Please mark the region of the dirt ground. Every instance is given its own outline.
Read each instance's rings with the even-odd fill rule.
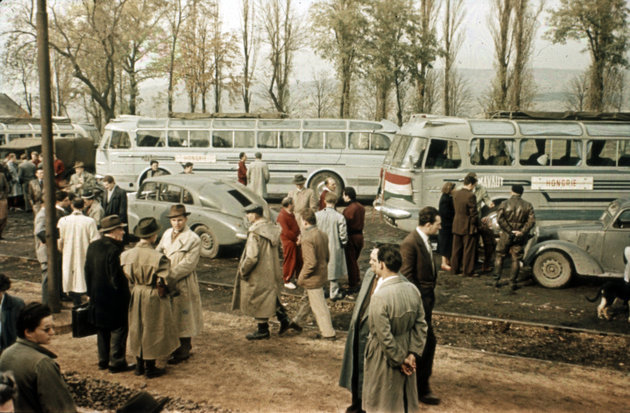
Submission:
[[[435,324],[438,346],[432,383],[435,392],[444,399],[440,406],[425,409],[438,412],[485,411],[526,411],[627,410],[630,357],[626,356],[630,340],[624,337],[588,335],[587,340],[576,334],[557,334],[543,335],[502,323],[472,322],[461,323],[438,313],[448,312],[572,326],[628,334],[630,326],[620,311],[612,322],[597,320],[594,306],[582,296],[594,294],[600,281],[578,280],[564,290],[547,290],[536,285],[524,287],[513,297],[484,284],[487,278],[465,279],[441,273],[438,284]],[[280,338],[273,334],[271,340],[255,343],[248,342],[243,336],[255,327],[251,319],[226,312],[232,291],[228,288],[205,284],[201,286],[206,326],[202,335],[193,340],[194,354],[190,361],[170,369],[168,376],[148,381],[128,373],[113,375],[96,369],[96,337],[73,339],[68,333],[58,336],[51,346],[58,354],[62,371],[80,380],[83,404],[100,409],[117,407],[120,395],[111,395],[109,402],[90,402],[90,394],[104,393],[83,389],[85,379],[109,388],[121,388],[124,394],[140,389],[177,399],[166,406],[172,411],[340,412],[349,404],[351,394],[337,385],[345,338],[342,333],[336,342],[321,342],[308,338],[312,331]],[[24,213],[11,214],[5,241],[0,242],[0,270],[17,279],[39,282],[39,269],[32,250],[32,216]],[[239,251],[224,251],[222,259],[202,260],[198,268],[201,280],[232,284]],[[360,261],[361,268],[367,268],[367,254],[374,242],[399,242],[405,234],[382,224],[368,207],[366,245]],[[331,305],[335,327],[341,330],[346,329],[353,306],[351,300]],[[39,285],[24,282],[19,294],[36,299]],[[282,297],[292,314],[297,298],[290,294]],[[565,364],[556,360],[565,360],[575,364]]]

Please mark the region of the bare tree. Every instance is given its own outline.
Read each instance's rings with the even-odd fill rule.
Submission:
[[[460,31],[461,24],[465,14],[463,8],[463,0],[444,0],[444,15],[442,45],[443,50],[444,62],[442,98],[443,106],[443,111],[445,115],[454,115],[456,106],[452,100],[453,91],[455,84],[455,78],[456,74],[453,66],[463,41],[463,37]]]
[[[169,116],[173,111],[174,89],[177,83],[177,77],[175,64],[179,46],[178,42],[182,25],[186,17],[185,12],[185,5],[184,0],[171,0],[166,14],[168,23],[168,46],[167,44],[168,54],[166,68],[168,76],[167,101],[167,108]]]
[[[621,111],[624,103],[625,95],[625,72],[618,66],[607,67],[604,77],[604,83],[605,87],[604,92],[604,110],[609,111]]]
[[[214,92],[214,113],[221,112],[221,105],[223,92],[227,90],[231,102],[241,87],[238,76],[234,76],[236,61],[236,57],[238,53],[238,40],[236,35],[222,31],[222,24],[218,7],[218,3],[215,2],[216,12],[211,15],[210,26],[211,24],[210,53],[212,60],[212,74],[211,79]]]
[[[415,34],[411,37],[412,45],[412,55],[415,62],[412,68],[411,73],[416,85],[416,97],[415,110],[422,113],[430,113],[435,102],[429,102],[426,100],[434,98],[427,96],[427,76],[439,54],[438,41],[437,42],[436,28],[440,6],[440,0],[419,0],[418,18],[415,29]]]
[[[569,39],[580,40],[584,38],[587,42],[587,48],[591,55],[590,75],[586,106],[587,110],[601,111],[605,108],[605,74],[608,69],[616,66],[627,67],[628,63],[626,56],[630,39],[630,29],[628,25],[628,18],[630,11],[626,0],[561,0],[558,8],[552,10],[549,22],[550,28],[546,34],[556,43],[564,43]]]
[[[565,90],[566,102],[566,106],[567,110],[576,111],[585,111],[585,101],[588,90],[588,71],[587,71],[573,77],[569,82]]]
[[[36,49],[32,39],[25,39],[17,34],[13,34],[7,37],[2,52],[2,59],[3,75],[6,76],[7,80],[19,83],[22,90],[24,104],[28,113],[33,116],[33,91],[36,87],[37,76],[35,63],[36,61]]]
[[[351,112],[350,108],[353,79],[356,75],[356,66],[359,53],[357,46],[365,35],[364,31],[367,27],[365,16],[362,12],[362,4],[365,0],[320,0],[315,3],[311,10],[311,18],[313,30],[313,41],[316,51],[324,58],[334,62],[341,89],[339,96],[339,117],[348,118]]]
[[[491,87],[487,110],[501,110],[507,108],[508,100],[509,76],[509,69],[512,47],[511,42],[513,38],[512,32],[513,28],[513,10],[516,0],[492,0],[492,12],[488,19],[491,34],[495,48],[495,62],[496,74]]]
[[[276,110],[283,113],[288,113],[289,93],[289,79],[293,66],[293,56],[296,50],[300,47],[302,40],[300,28],[291,6],[291,0],[265,0],[262,12],[262,24],[265,34],[265,40],[270,49],[268,57],[271,69],[271,74],[267,91]]]
[[[463,116],[468,115],[471,109],[472,99],[472,94],[470,90],[469,83],[462,74],[462,73],[456,70],[454,70],[450,73],[451,77],[449,84],[449,114],[455,116]]]
[[[336,86],[334,80],[330,78],[329,74],[325,71],[320,71],[313,74],[312,84],[313,84],[311,92],[309,95],[308,99],[313,107],[317,118],[328,117],[333,110],[337,96],[335,90]]]
[[[256,24],[256,12],[255,1],[245,0],[241,0],[241,5],[242,9],[241,16],[241,41],[243,65],[241,88],[241,92],[243,100],[245,112],[249,113],[251,108],[252,90],[252,83],[255,75],[260,39]]]

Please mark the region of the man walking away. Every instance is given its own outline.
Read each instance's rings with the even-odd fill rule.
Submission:
[[[402,259],[397,247],[390,245],[380,246],[377,256],[376,270],[379,280],[372,296],[368,310],[369,335],[365,355],[365,364],[363,388],[363,409],[368,412],[386,413],[395,412],[419,412],[418,397],[416,383],[416,359],[422,352],[426,340],[427,328],[419,290],[398,273],[402,263]]]
[[[367,311],[378,277],[375,272],[379,245],[371,250],[369,263],[370,267],[366,272],[359,292],[355,304],[349,327],[342,364],[339,385],[351,391],[352,397],[352,404],[346,409],[346,413],[362,413],[366,412],[362,408],[362,388],[364,377],[364,364],[365,348],[369,334],[368,317]]]
[[[329,340],[336,340],[336,335],[332,325],[331,315],[324,296],[323,288],[326,282],[329,256],[327,235],[317,229],[315,215],[311,209],[305,209],[301,211],[300,217],[304,231],[301,237],[302,254],[304,262],[298,278],[298,285],[306,290],[299,310],[294,319],[295,324],[300,325],[311,309],[321,332],[314,337]]]
[[[294,213],[294,204],[292,198],[286,197],[282,201],[282,208],[277,218],[277,222],[280,226],[282,230],[280,236],[282,242],[283,262],[283,279],[285,288],[292,289],[296,288],[295,284],[291,281],[300,271],[302,264],[302,254],[300,248],[300,229]]]
[[[258,195],[264,199],[267,199],[267,184],[270,179],[270,175],[268,167],[266,163],[262,161],[262,154],[258,151],[255,155],[255,159],[247,171],[247,181],[250,185],[251,189]]]
[[[461,269],[463,269],[463,276],[467,277],[479,275],[474,273],[474,268],[476,252],[478,227],[478,216],[476,198],[473,192],[477,179],[471,175],[467,175],[464,180],[464,186],[453,193],[453,201],[455,212],[452,229],[453,235],[453,242],[451,262],[452,270],[454,274],[459,274]]]
[[[102,237],[89,245],[86,256],[85,276],[89,301],[88,313],[90,320],[97,328],[98,367],[102,370],[109,368],[110,372],[117,373],[132,370],[135,365],[128,365],[125,357],[128,331],[128,313],[130,294],[128,283],[120,263],[120,256],[124,249],[123,240],[126,225],[115,215],[105,217],[100,223]]]
[[[426,343],[419,361],[417,376],[417,383],[419,400],[425,404],[436,405],[441,401],[432,393],[429,383],[429,379],[432,373],[433,362],[436,348],[436,339],[432,325],[432,312],[435,302],[434,290],[436,285],[437,273],[429,237],[438,233],[441,227],[441,218],[434,207],[426,207],[419,211],[419,221],[416,230],[407,235],[401,244],[402,264],[401,273],[420,290],[426,323],[428,328],[426,339]]]
[[[279,261],[278,248],[280,241],[280,227],[264,218],[262,205],[250,204],[245,209],[250,226],[246,243],[238,265],[232,302],[232,310],[241,310],[244,314],[254,317],[258,325],[257,330],[245,337],[250,340],[270,339],[268,320],[275,314],[281,324],[279,334],[283,334],[291,325],[285,309],[279,301],[280,290],[282,285],[282,272]]]
[[[129,349],[137,360],[135,375],[144,375],[149,379],[161,376],[166,373],[165,365],[167,359],[179,345],[178,332],[173,316],[170,298],[166,294],[167,280],[170,270],[169,260],[162,254],[154,250],[153,246],[157,239],[160,228],[155,218],[148,217],[140,220],[133,233],[140,240],[135,247],[121,254],[121,264],[124,272],[132,287],[129,311]],[[157,367],[156,362],[161,364]]]
[[[345,247],[345,255],[347,268],[349,287],[349,293],[354,293],[358,291],[361,282],[358,261],[363,245],[364,240],[363,236],[363,232],[365,217],[365,208],[356,199],[356,190],[352,187],[345,187],[343,193],[343,199],[348,205],[343,212],[346,221],[348,236],[348,242]]]
[[[329,297],[333,301],[343,298],[343,293],[340,289],[339,281],[345,274],[347,270],[345,262],[345,257],[344,248],[348,241],[346,222],[344,216],[335,210],[335,206],[338,200],[337,195],[330,191],[326,193],[326,208],[316,213],[316,220],[318,224],[318,228],[328,236],[330,259],[328,263],[328,279],[330,282],[330,292]]]
[[[81,304],[81,295],[87,292],[87,287],[85,281],[85,258],[89,244],[99,238],[99,235],[96,222],[91,218],[83,215],[84,201],[80,198],[76,198],[73,202],[72,206],[73,212],[68,216],[62,218],[58,221],[59,235],[58,245],[59,249],[62,253],[62,285],[63,291],[72,297],[74,305],[77,306]]]
[[[246,165],[247,157],[247,156],[244,151],[239,154],[238,170],[237,173],[237,178],[238,182],[245,186],[247,186],[247,179],[248,173]]]
[[[73,413],[77,410],[67,386],[62,377],[59,366],[54,360],[57,356],[44,346],[49,344],[55,333],[53,326],[53,320],[50,309],[44,304],[33,302],[26,305],[18,315],[17,324],[17,333],[18,337],[15,343],[5,350],[0,357],[0,371],[12,371],[16,382],[18,391],[14,406],[16,412],[60,412]]]
[[[164,254],[170,260],[170,274],[166,281],[174,293],[171,297],[173,314],[178,330],[180,345],[169,360],[169,364],[176,364],[189,358],[192,347],[191,338],[199,334],[203,326],[203,317],[199,287],[196,271],[200,256],[201,248],[201,241],[198,235],[187,226],[187,218],[190,214],[182,203],[171,206],[168,217],[172,227],[164,232],[156,251]]]
[[[511,197],[507,200],[502,202],[497,211],[497,220],[501,229],[499,242],[496,251],[497,255],[495,265],[495,287],[501,287],[500,281],[503,262],[507,252],[511,254],[511,291],[518,289],[517,280],[526,242],[530,231],[535,226],[535,216],[533,206],[528,202],[522,199],[523,189],[522,185],[513,185],[511,189]]]

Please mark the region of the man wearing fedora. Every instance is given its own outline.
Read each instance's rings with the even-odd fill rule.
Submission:
[[[82,199],[84,200],[85,206],[84,213],[89,217],[94,219],[97,224],[99,225],[105,214],[104,210],[100,203],[96,198],[94,192],[91,190],[86,190],[83,192]]]
[[[90,172],[85,171],[84,162],[79,161],[74,164],[75,174],[72,175],[69,182],[69,187],[71,191],[80,196],[83,195],[84,190],[93,190],[96,186],[96,181],[94,176]]]
[[[248,237],[238,265],[232,304],[232,310],[241,310],[244,314],[254,317],[258,325],[258,329],[245,337],[250,340],[270,339],[268,320],[275,314],[280,322],[279,335],[283,335],[290,328],[301,332],[301,327],[289,321],[286,311],[279,300],[280,292],[283,284],[282,271],[279,260],[278,250],[281,228],[263,217],[263,207],[256,204],[250,204],[245,209],[248,220],[251,224],[248,230]]]
[[[132,286],[129,310],[129,338],[128,347],[137,360],[135,375],[144,375],[148,378],[158,377],[166,373],[165,362],[175,349],[179,348],[178,330],[173,317],[171,301],[165,290],[168,286],[167,280],[170,270],[170,264],[168,258],[154,249],[160,228],[154,217],[141,218],[133,232],[140,240],[135,247],[122,253],[120,259],[123,271]],[[156,361],[160,363],[160,367],[156,366]]]
[[[156,250],[166,256],[170,262],[170,274],[168,278],[169,288],[176,292],[171,297],[173,314],[179,333],[180,346],[173,354],[168,363],[175,364],[190,358],[191,338],[199,334],[203,325],[203,318],[200,294],[197,275],[195,270],[200,259],[201,241],[198,235],[187,226],[187,216],[190,215],[183,204],[171,205],[168,217],[172,227],[165,231]]]
[[[318,201],[314,191],[310,188],[305,187],[306,179],[302,174],[296,174],[294,177],[292,182],[296,185],[296,189],[289,191],[287,196],[293,200],[295,213],[300,214],[304,208],[310,208],[314,212],[318,212]],[[297,223],[301,225],[300,219]]]
[[[128,283],[120,264],[120,256],[124,249],[123,240],[126,224],[122,222],[116,214],[103,218],[100,222],[102,238],[91,243],[87,249],[85,269],[85,276],[89,301],[88,313],[90,320],[97,328],[98,367],[102,370],[109,368],[112,373],[127,371],[134,367],[127,364],[125,356],[128,331],[128,313],[130,294]]]

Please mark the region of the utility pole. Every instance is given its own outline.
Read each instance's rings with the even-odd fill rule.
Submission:
[[[55,188],[53,162],[54,143],[52,136],[51,97],[49,48],[48,31],[48,22],[46,6],[46,0],[37,0],[37,41],[40,96],[40,114],[44,178],[44,205],[46,216],[46,244],[47,250],[48,304],[53,313],[59,313],[61,309],[60,296],[60,256],[57,249],[56,228]]]

